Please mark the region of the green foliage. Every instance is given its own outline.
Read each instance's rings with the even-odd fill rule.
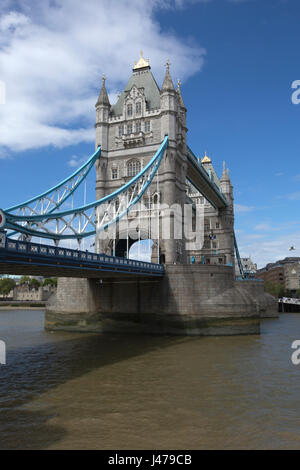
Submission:
[[[6,297],[15,286],[16,284],[14,280],[10,278],[0,279],[0,294]]]
[[[284,297],[290,297],[292,296],[291,291],[290,291],[283,286],[282,284],[278,283],[275,284],[269,281],[265,281],[264,284],[264,288],[265,292],[267,292],[272,295],[279,298]]]
[[[30,282],[30,277],[28,276],[22,276],[19,282],[20,285],[23,285]]]
[[[43,283],[43,286],[48,286],[48,285],[52,287],[53,285],[53,287],[57,287],[57,278],[46,278]]]
[[[40,283],[37,279],[33,278],[31,280],[30,278],[29,285],[32,288],[36,288],[36,289],[40,287]]]

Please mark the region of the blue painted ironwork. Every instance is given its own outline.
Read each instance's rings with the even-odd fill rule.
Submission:
[[[25,219],[23,223],[22,223],[24,227],[28,227],[26,217],[34,215],[43,215],[52,213],[60,207],[74,192],[78,188],[88,175],[96,161],[101,156],[101,147],[98,147],[94,154],[79,168],[68,177],[50,189],[41,194],[22,203],[11,207],[5,210],[6,214],[22,215]],[[20,232],[18,228],[16,231],[10,232],[7,235],[12,236]]]
[[[89,252],[34,243],[6,238],[5,243],[0,246],[0,264],[9,265],[22,266],[55,267],[59,273],[59,269],[73,269],[85,271],[93,271],[98,270],[108,272],[145,275],[150,276],[164,276],[164,266],[159,264],[111,256]]]
[[[88,175],[96,161],[101,156],[101,147],[98,147],[94,154],[78,169],[62,181],[50,189],[41,194],[22,203],[9,208],[4,211],[7,214],[19,210],[26,209],[32,212],[38,212],[38,207],[34,208],[30,207],[31,204],[36,203],[41,205],[46,204],[46,206],[42,207],[41,215],[52,213],[62,205],[73,193],[81,184]],[[69,183],[74,181],[73,180],[78,177],[73,184],[69,187]],[[55,201],[55,196],[57,197],[57,201]],[[59,194],[61,190],[63,194]]]
[[[240,256],[238,247],[236,237],[234,232],[234,244],[236,256],[240,273],[241,277],[241,279],[246,279],[246,275],[244,271]]]
[[[24,215],[12,214],[8,211],[2,211],[5,222],[1,228],[4,229],[10,229],[27,235],[56,240],[71,239],[75,239],[79,240],[96,234],[96,231],[104,230],[112,224],[117,223],[122,217],[128,213],[131,209],[141,198],[150,185],[160,165],[163,156],[168,144],[168,137],[167,135],[154,156],[142,170],[127,183],[117,190],[101,199],[77,208],[64,211],[56,212],[50,211],[45,214],[33,215]],[[106,207],[104,213],[100,214],[99,208],[102,206]],[[115,210],[116,202],[118,201],[118,209]],[[64,233],[70,229],[71,233]]]

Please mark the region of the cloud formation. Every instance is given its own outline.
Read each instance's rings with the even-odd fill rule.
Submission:
[[[162,80],[166,58],[171,60],[173,76],[184,80],[201,69],[205,52],[199,45],[186,44],[173,33],[163,31],[154,16],[159,8],[170,8],[174,2],[151,0],[91,0],[84,2],[77,0],[1,0],[0,11],[0,79],[6,82],[6,104],[0,107],[0,158],[10,153],[52,145],[59,147],[94,141],[94,107],[99,91],[102,72],[107,75],[107,87],[113,98],[122,89],[130,74],[133,62],[138,59],[140,49],[144,50],[145,57],[150,58],[153,71],[158,80]],[[176,0],[178,8],[182,2]]]
[[[234,204],[234,212],[237,213],[247,213],[253,211],[255,208],[253,206],[249,206],[238,204]]]
[[[257,239],[250,234],[238,234],[238,243],[241,256],[248,256],[250,255],[253,261],[258,264],[258,268],[261,268],[268,263],[287,257],[300,257],[300,231],[291,231],[290,233],[277,235],[277,236],[273,233],[264,236],[260,235]],[[290,251],[291,246],[295,246],[295,251]]]

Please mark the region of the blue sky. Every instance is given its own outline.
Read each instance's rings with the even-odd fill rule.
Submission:
[[[235,195],[235,227],[241,256],[250,255],[259,266],[286,256],[300,256],[300,220],[299,216],[300,184],[299,152],[300,146],[300,106],[292,103],[292,81],[300,80],[299,33],[300,2],[296,0],[210,0],[203,1],[109,0],[80,2],[76,0],[13,1],[3,0],[0,6],[0,79],[6,83],[6,105],[0,105],[0,164],[2,177],[0,206],[4,208],[33,196],[60,181],[94,151],[94,106],[99,90],[102,72],[106,74],[111,103],[115,100],[118,91],[122,91],[141,48],[150,62],[158,84],[162,82],[166,59],[170,58],[173,81],[182,80],[182,92],[187,109],[188,143],[195,153],[201,156],[207,151],[217,171],[221,172],[223,159],[229,168]],[[94,199],[94,174],[88,181],[88,200]],[[297,247],[295,251],[289,252],[290,245]]]

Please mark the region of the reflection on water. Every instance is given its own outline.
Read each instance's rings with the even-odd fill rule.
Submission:
[[[76,333],[50,333],[43,330],[43,311],[0,311],[0,338],[7,343],[7,365],[0,367],[1,382],[0,387],[0,449],[161,449],[300,448],[299,420],[300,408],[300,367],[291,363],[291,343],[300,337],[300,314],[283,314],[279,319],[263,320],[261,336],[209,337],[188,337],[80,334]]]

